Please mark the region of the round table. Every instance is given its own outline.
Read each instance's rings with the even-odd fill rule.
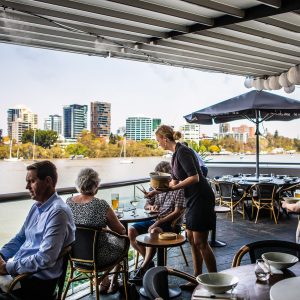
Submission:
[[[265,283],[261,283],[257,281],[254,270],[255,264],[250,264],[228,269],[221,272],[221,273],[225,273],[233,275],[239,277],[239,282],[237,286],[233,292],[239,296],[245,296],[245,289],[249,296],[249,300],[270,300],[270,288],[276,283],[284,279],[291,278],[291,277],[300,276],[300,264],[299,262],[287,270],[284,271],[283,274],[275,274],[270,277],[269,281]],[[200,283],[194,291],[193,296],[196,290],[204,290],[204,288]]]
[[[132,214],[132,210],[128,211],[124,211],[124,216],[121,218],[119,218],[120,221],[124,226],[126,230],[126,233],[128,233],[128,224],[130,223],[134,223],[149,220],[156,219],[158,215],[158,213],[149,213],[147,212],[143,209],[136,209],[136,216],[133,216]]]
[[[136,237],[136,239],[137,243],[147,247],[153,247],[157,248],[157,265],[159,266],[163,266],[165,261],[164,258],[164,248],[167,248],[179,246],[183,245],[185,243],[186,239],[185,237],[179,234],[177,234],[177,238],[175,239],[169,240],[165,240],[159,239],[159,233],[146,233],[148,234],[143,234]],[[172,298],[179,296],[181,293],[181,289],[178,287],[169,287],[169,297]],[[146,294],[143,288],[140,289],[140,294],[144,296],[146,296]]]

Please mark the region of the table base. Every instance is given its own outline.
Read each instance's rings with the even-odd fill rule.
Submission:
[[[178,287],[173,287],[169,286],[169,297],[172,298],[178,297],[182,292],[180,288]],[[144,288],[140,288],[139,292],[143,297],[148,298],[146,295],[145,290]]]

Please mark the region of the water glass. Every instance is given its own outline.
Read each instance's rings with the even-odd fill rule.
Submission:
[[[122,218],[124,215],[124,203],[119,203],[117,210],[117,214],[119,218]]]
[[[255,274],[258,281],[265,282],[269,279],[270,275],[270,266],[268,262],[263,260],[264,259],[257,259],[256,261],[255,270]]]
[[[117,193],[112,193],[111,196],[111,203],[113,210],[117,210],[119,205],[119,194]]]

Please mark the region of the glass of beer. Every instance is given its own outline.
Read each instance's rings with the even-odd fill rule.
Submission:
[[[111,203],[113,210],[117,211],[116,210],[118,209],[119,205],[119,194],[117,193],[112,193],[111,196]]]

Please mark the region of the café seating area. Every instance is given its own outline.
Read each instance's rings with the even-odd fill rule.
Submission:
[[[230,218],[225,214],[219,214],[218,216],[217,237],[226,242],[227,246],[218,248],[213,248],[217,261],[218,271],[226,270],[231,268],[234,257],[241,247],[259,240],[279,240],[295,242],[295,229],[297,226],[298,220],[296,215],[283,215],[278,225],[274,225],[274,220],[268,217],[262,217],[256,225],[252,220],[244,219],[240,213],[235,215],[234,223],[232,223]],[[167,265],[175,269],[191,274],[193,274],[192,262],[189,245],[187,241],[183,246],[185,252],[190,266],[186,266],[185,262],[181,254],[180,247],[170,248],[168,252],[168,260]],[[178,286],[185,281],[177,276],[169,276],[169,283]],[[191,299],[192,292],[186,291],[182,291],[181,295],[174,299]],[[242,266],[251,264],[251,259],[248,253],[246,253],[240,263]],[[118,293],[114,295],[101,295],[101,299],[119,299]],[[80,299],[95,299],[95,295],[89,295]],[[205,266],[203,272],[206,272]],[[141,296],[140,299],[146,299]]]

